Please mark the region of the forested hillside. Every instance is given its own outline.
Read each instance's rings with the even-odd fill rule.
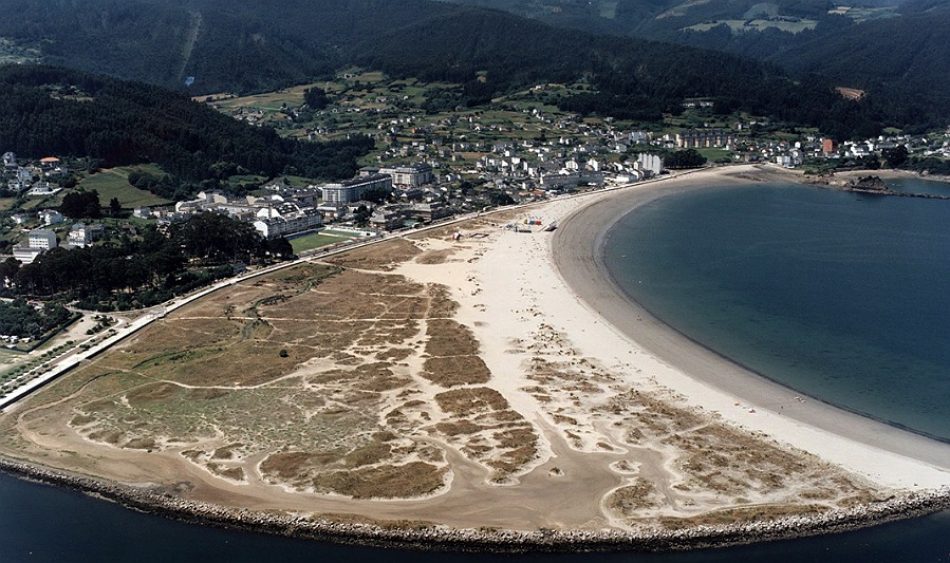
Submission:
[[[191,77],[190,95],[219,91],[243,92],[273,89],[314,79],[353,63],[395,75],[454,81],[466,85],[461,104],[472,105],[539,82],[587,79],[597,91],[559,102],[564,109],[644,120],[657,119],[662,112],[677,112],[684,97],[714,97],[721,111],[745,110],[781,120],[816,126],[838,137],[872,134],[889,124],[918,130],[946,122],[948,111],[942,104],[922,103],[876,85],[860,104],[841,100],[832,92],[840,77],[823,78],[804,74],[791,81],[779,67],[705,50],[555,28],[536,21],[495,11],[424,0],[185,0],[174,3],[151,0],[0,0],[31,23],[23,27],[9,20],[0,20],[0,34],[42,51],[46,61],[179,88]],[[629,2],[617,2],[617,11],[634,6]],[[801,0],[802,11],[816,2]]]
[[[363,138],[327,143],[309,143],[280,138],[273,130],[253,127],[221,114],[180,94],[145,84],[118,80],[59,68],[26,65],[0,67],[0,147],[32,158],[50,154],[95,158],[105,167],[153,161],[180,179],[193,180],[223,178],[236,173],[251,173],[271,176],[286,173],[329,178],[350,177],[356,170],[356,158],[371,149],[372,140]]]
[[[874,89],[885,89],[904,95],[943,95],[942,104],[950,100],[950,4],[940,3],[928,8],[922,5],[921,10],[907,13],[903,17],[886,19],[852,27],[830,36],[813,40],[794,47],[783,54],[783,64],[792,70],[819,72],[854,87]]]
[[[495,8],[537,19],[554,25],[596,32],[652,39],[732,53],[773,63],[797,74],[816,73],[845,86],[866,89],[889,96],[914,95],[928,105],[950,104],[950,33],[950,3],[943,0],[844,0],[833,2],[822,0],[732,0],[728,2],[685,2],[681,0],[448,0],[454,3]]]

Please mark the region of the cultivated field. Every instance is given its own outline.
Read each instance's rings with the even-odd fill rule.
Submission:
[[[129,167],[121,167],[102,170],[95,174],[87,176],[80,181],[79,187],[88,190],[98,190],[100,201],[103,206],[107,206],[112,198],[117,198],[122,206],[127,209],[145,206],[157,206],[171,203],[171,201],[129,184],[128,179],[129,173],[135,170],[140,170],[160,177],[164,172],[156,166],[150,165]]]

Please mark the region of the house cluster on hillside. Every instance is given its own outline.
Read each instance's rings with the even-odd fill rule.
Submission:
[[[39,197],[57,194],[62,188],[57,183],[68,175],[68,169],[58,157],[46,157],[34,162],[21,162],[14,152],[5,152],[2,156],[2,169],[0,169],[0,177],[3,181],[3,185],[7,191],[17,195],[22,194]]]
[[[14,258],[25,264],[30,264],[40,255],[50,250],[61,246],[65,248],[83,248],[102,238],[105,233],[105,227],[100,224],[75,223],[71,226],[69,231],[65,233],[65,239],[61,245],[55,230],[47,228],[38,228],[28,231],[24,241],[13,247],[12,253]]]
[[[421,158],[437,166],[443,183],[450,184],[465,180],[493,190],[494,195],[477,203],[490,204],[494,201],[529,201],[579,189],[602,186],[606,184],[634,182],[663,173],[662,158],[656,153],[653,160],[639,160],[638,153],[651,151],[654,146],[662,148],[661,143],[646,131],[631,131],[616,127],[609,121],[593,124],[572,116],[550,114],[536,108],[520,110],[520,118],[555,133],[525,136],[524,128],[501,122],[489,112],[474,111],[462,116],[442,116],[435,118],[413,115],[384,120],[379,124],[377,140],[389,147],[378,156],[382,168],[389,161],[407,158]],[[443,201],[454,207],[477,204],[470,193],[458,194],[446,187],[441,194]]]
[[[283,180],[264,185],[257,195],[235,196],[219,191],[200,191],[194,200],[177,202],[173,208],[141,208],[134,211],[134,216],[168,222],[186,219],[191,214],[208,211],[224,213],[236,219],[251,223],[266,238],[289,237],[317,230],[329,223],[351,222],[392,229],[411,219],[423,222],[453,214],[452,209],[438,201],[439,197],[429,191],[436,181],[432,167],[424,163],[407,165],[363,168],[357,176],[344,182],[296,187]]]

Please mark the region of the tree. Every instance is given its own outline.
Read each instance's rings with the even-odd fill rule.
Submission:
[[[362,199],[377,204],[381,204],[387,201],[391,194],[391,190],[387,190],[382,188],[374,188],[363,192]]]
[[[322,109],[328,106],[331,101],[324,90],[316,86],[306,89],[304,92],[304,99],[306,104],[314,111]]]
[[[175,226],[173,237],[182,247],[189,257],[209,260],[215,262],[223,262],[239,260],[247,261],[263,252],[262,238],[251,224],[233,219],[223,214],[211,212],[206,212],[195,216],[185,223]]]
[[[697,168],[703,166],[708,160],[694,149],[685,149],[687,150],[676,151],[665,159],[665,167],[672,169]]]
[[[369,209],[364,205],[360,205],[357,209],[354,214],[355,221],[358,226],[365,227],[368,223],[371,213]]]
[[[0,282],[5,284],[14,279],[21,266],[20,261],[11,257],[0,263]]]
[[[882,155],[888,167],[893,168],[899,168],[907,164],[909,157],[909,152],[905,145],[900,145],[894,148],[890,148],[882,150]]]
[[[284,237],[278,237],[280,238],[270,239],[265,242],[266,252],[272,257],[282,260],[291,259],[294,255],[294,251],[290,242]]]
[[[91,191],[79,191],[66,194],[60,206],[60,211],[69,218],[74,219],[90,218],[95,219],[101,217],[101,207],[98,193],[95,189]]]
[[[492,205],[499,206],[511,205],[515,203],[514,199],[508,194],[504,192],[498,191],[492,191],[488,193],[488,198]]]
[[[116,217],[121,213],[122,207],[117,197],[112,197],[109,203],[110,214],[114,217]]]

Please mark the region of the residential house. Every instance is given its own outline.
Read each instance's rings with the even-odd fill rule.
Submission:
[[[65,221],[65,217],[59,211],[55,210],[44,210],[39,213],[40,221],[45,225],[52,225],[61,223]]]
[[[77,223],[72,226],[67,238],[69,245],[73,247],[85,247],[100,239],[104,236],[105,232],[104,226],[100,224],[87,225],[83,223]]]

